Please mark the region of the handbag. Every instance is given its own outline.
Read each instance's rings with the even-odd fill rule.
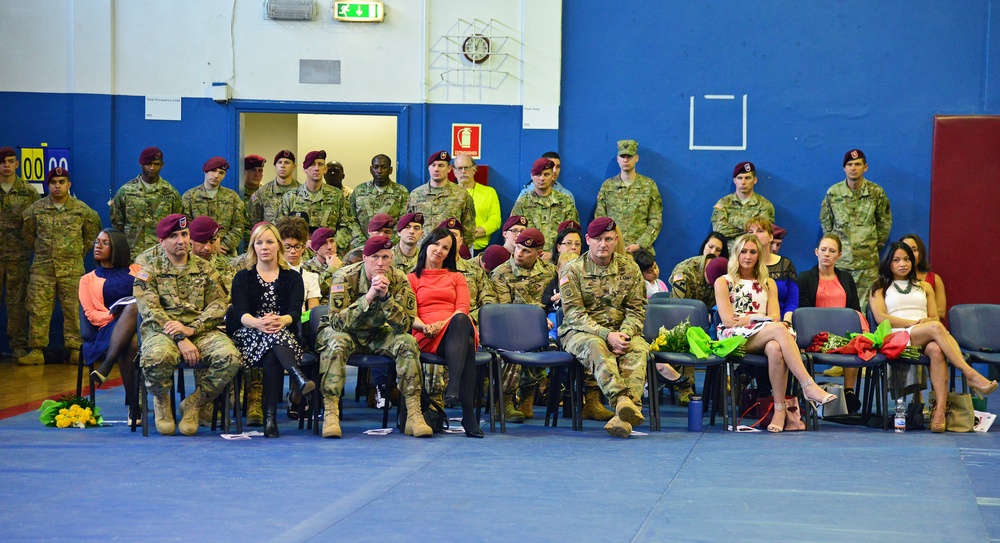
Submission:
[[[752,429],[761,426],[766,427],[771,423],[773,416],[773,397],[769,397],[757,398],[751,406],[743,412],[738,423],[739,426],[743,419],[752,409],[758,418],[757,421],[749,425]],[[801,431],[806,429],[806,426],[802,419],[801,412],[799,407],[798,398],[794,396],[786,396],[785,401],[786,409],[784,431]]]
[[[950,391],[947,397],[946,412],[946,420],[947,430],[953,432],[969,432],[973,430],[975,424],[972,401],[971,395],[967,393],[963,394]],[[930,398],[931,411],[933,411],[937,400],[932,390]]]
[[[906,408],[906,431],[917,430],[925,430],[925,421],[923,413],[924,403],[911,401]]]
[[[433,433],[440,433],[449,427],[448,418],[443,408],[430,398],[426,391],[421,391],[421,408],[425,423],[431,428]]]

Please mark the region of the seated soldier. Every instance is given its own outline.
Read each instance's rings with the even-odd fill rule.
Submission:
[[[392,238],[393,230],[395,226],[395,221],[392,216],[384,213],[380,213],[373,216],[368,225],[367,230],[368,239],[377,235],[381,235],[387,237]]]
[[[406,274],[412,271],[415,266],[419,249],[418,244],[423,236],[424,217],[422,213],[407,213],[401,217],[396,226],[396,231],[399,237],[399,241],[393,248],[393,266]]]
[[[317,274],[320,288],[320,303],[324,303],[328,300],[330,281],[334,272],[344,265],[337,255],[337,247],[335,233],[331,229],[323,227],[315,230],[312,235],[308,245],[315,253],[313,257],[302,264],[302,269]]]

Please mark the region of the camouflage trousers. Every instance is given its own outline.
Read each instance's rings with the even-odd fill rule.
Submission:
[[[435,364],[428,364],[423,366],[423,378],[429,395],[433,396],[438,395],[443,395],[446,391],[449,375],[447,366]]]
[[[64,326],[65,348],[70,349],[78,349],[81,345],[80,328],[79,277],[57,277],[31,273],[28,283],[26,302],[29,318],[28,346],[32,349],[43,349],[48,346],[50,325],[55,299],[58,298],[64,317]]]
[[[189,338],[202,356],[198,366],[204,366],[199,387],[209,400],[214,399],[225,386],[231,381],[238,371],[242,363],[241,355],[229,338],[215,329]],[[163,334],[156,334],[150,338],[142,341],[140,360],[147,386],[154,397],[169,392],[175,368],[184,363],[179,349],[171,338]]]
[[[637,404],[641,404],[643,387],[646,381],[646,368],[649,346],[641,336],[632,337],[629,351],[624,355],[616,356],[610,350],[606,342],[597,335],[575,332],[569,332],[563,340],[564,350],[574,355],[581,364],[594,375],[598,385],[613,406],[619,395],[623,394],[629,397]]]
[[[0,261],[0,305],[6,300],[7,316],[7,333],[10,347],[15,351],[26,351],[28,346],[28,321],[25,303],[29,273],[29,261]],[[6,296],[2,293],[6,290]]]
[[[318,333],[317,343],[320,354],[320,371],[323,375],[321,386],[324,397],[338,397],[342,395],[346,378],[346,363],[351,354],[372,354],[392,358],[396,364],[397,386],[404,397],[419,396],[421,387],[421,372],[419,358],[419,350],[415,338],[409,334],[397,334],[386,327],[372,334],[361,336],[336,331],[327,326]]]
[[[848,270],[851,274],[855,282],[862,312],[866,311],[868,305],[870,288],[874,284],[878,277],[878,263],[876,262],[871,267],[855,270]],[[875,323],[869,323],[874,329]]]

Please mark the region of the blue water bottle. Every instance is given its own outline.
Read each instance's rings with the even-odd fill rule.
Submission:
[[[701,396],[691,396],[689,401],[688,410],[688,431],[697,432],[701,432],[703,429],[703,402]]]

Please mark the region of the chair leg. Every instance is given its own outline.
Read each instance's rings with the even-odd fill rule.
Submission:
[[[582,414],[585,383],[585,373],[582,366],[581,367],[575,360],[572,367],[575,374],[575,388],[576,394],[575,401],[574,414],[576,423],[574,429],[578,431],[583,431],[583,419]]]
[[[736,396],[737,393],[735,383],[735,365],[737,362],[730,358],[726,360],[727,371],[730,383],[730,392],[729,396],[730,402],[732,427],[732,431],[736,432],[739,421],[738,407],[739,403]]]
[[[650,419],[650,431],[659,431],[659,422],[658,418],[659,412],[659,398],[657,393],[656,372],[655,359],[651,356],[647,360],[647,373],[646,386],[648,395],[648,399]]]
[[[78,353],[79,357],[77,378],[76,385],[76,396],[81,398],[82,394],[82,386],[83,374],[84,362],[81,348]]]

